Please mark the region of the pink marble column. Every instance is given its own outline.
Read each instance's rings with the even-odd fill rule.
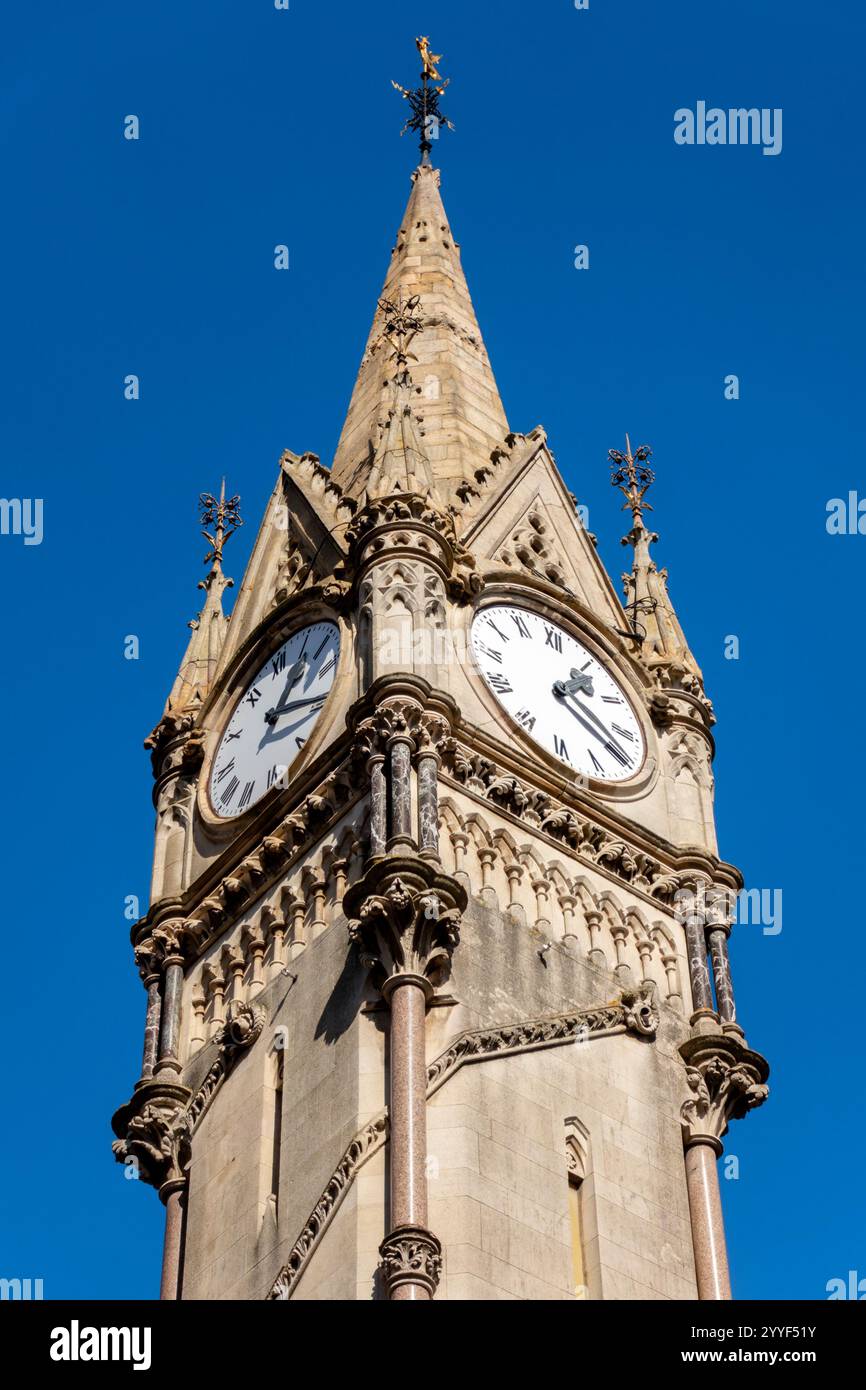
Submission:
[[[180,1183],[171,1189],[165,1200],[166,1214],[163,1259],[161,1280],[160,1299],[171,1301],[181,1299],[181,1289],[183,1248],[185,1183]]]
[[[439,1244],[428,1230],[427,1181],[425,1017],[429,986],[419,975],[393,976],[387,993],[391,1011],[390,1056],[390,1183],[391,1231],[381,1247],[391,1301],[431,1300],[436,1280],[430,1276],[431,1259],[438,1266]]]
[[[731,1291],[718,1174],[717,1159],[721,1149],[719,1142],[706,1138],[692,1143],[685,1149],[685,1164],[698,1291],[700,1300],[731,1300]]]

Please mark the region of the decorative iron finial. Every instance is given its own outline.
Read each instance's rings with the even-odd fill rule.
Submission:
[[[647,638],[647,629],[639,620],[639,615],[648,616],[656,611],[658,599],[646,591],[645,576],[656,568],[650,558],[649,545],[657,539],[656,535],[647,531],[644,525],[643,512],[654,510],[644,497],[656,476],[648,463],[652,455],[651,447],[643,444],[633,453],[627,433],[625,453],[615,449],[607,451],[611,466],[611,483],[620,490],[625,499],[622,509],[631,511],[633,524],[629,534],[621,540],[623,545],[631,545],[634,551],[634,568],[631,575],[624,575],[625,597],[631,600],[623,605],[630,627],[627,631],[616,629],[619,635],[634,641],[639,649]]]
[[[633,455],[628,434],[626,434],[626,453],[613,449],[608,450],[612,474],[611,483],[620,490],[625,499],[622,510],[631,510],[635,526],[643,526],[643,511],[653,511],[652,505],[645,501],[645,495],[655,478],[654,471],[647,465],[653,451],[649,445],[640,445]]]
[[[417,334],[423,331],[423,321],[420,315],[420,296],[416,295],[405,301],[400,291],[395,302],[385,298],[378,300],[378,306],[384,316],[383,330],[379,341],[387,343],[393,350],[388,360],[396,362],[395,383],[407,387],[411,382],[408,363],[418,359],[408,350]]]
[[[201,515],[202,534],[212,547],[204,558],[204,563],[212,566],[206,579],[200,582],[199,587],[208,588],[215,574],[221,573],[223,550],[227,541],[243,523],[239,510],[240,496],[236,495],[229,499],[225,498],[225,478],[221,483],[221,490],[219,499],[208,493],[201,494],[199,500]]]
[[[416,39],[416,45],[422,60],[421,87],[408,90],[392,80],[392,85],[409,102],[412,113],[401,132],[401,136],[408,131],[416,131],[420,138],[421,164],[429,164],[432,147],[432,140],[437,138],[440,126],[451,130],[455,127],[440,109],[439,100],[451,79],[442,79],[437,67],[443,56],[430,53],[428,37],[423,36]]]

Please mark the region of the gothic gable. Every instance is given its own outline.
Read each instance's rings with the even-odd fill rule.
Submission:
[[[623,611],[610,580],[596,552],[594,538],[582,524],[575,500],[565,485],[548,448],[542,429],[526,437],[508,436],[515,444],[508,455],[494,459],[490,473],[480,480],[480,487],[465,498],[469,519],[461,538],[474,555],[482,573],[503,570],[517,571],[560,587],[613,627],[622,628],[625,624]]]

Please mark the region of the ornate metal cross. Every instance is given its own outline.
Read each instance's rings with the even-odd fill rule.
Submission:
[[[429,40],[425,35],[416,39],[416,44],[422,60],[421,87],[406,90],[399,84],[392,81],[392,85],[409,102],[412,113],[401,132],[413,131],[418,132],[422,164],[429,164],[433,138],[438,138],[439,127],[453,130],[454,126],[440,109],[439,100],[451,79],[442,79],[437,67],[443,55],[431,54],[429,47]]]

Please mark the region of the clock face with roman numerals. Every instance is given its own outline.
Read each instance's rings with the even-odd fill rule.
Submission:
[[[474,656],[487,684],[508,714],[532,739],[576,773],[608,782],[622,782],[637,773],[644,761],[645,747],[641,726],[625,694],[603,665],[564,629],[528,609],[510,605],[496,605],[483,609],[473,621],[471,637]]]
[[[338,627],[332,622],[319,622],[295,632],[265,663],[237,704],[213,758],[210,781],[210,799],[218,816],[229,819],[251,809],[272,786],[286,786],[291,767],[309,738],[330,691],[336,673],[340,644]]]

